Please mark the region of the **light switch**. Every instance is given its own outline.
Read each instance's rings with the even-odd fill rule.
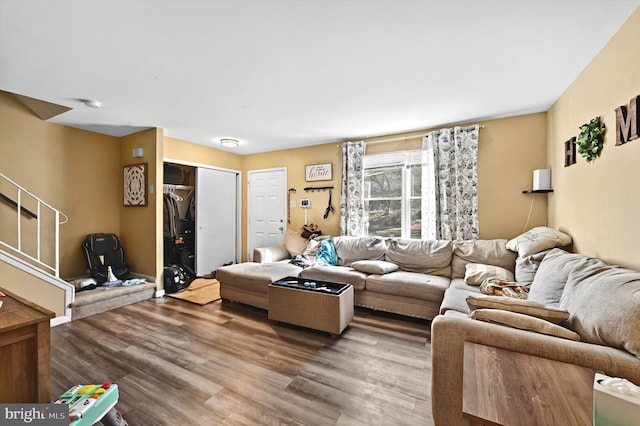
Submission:
[[[293,200],[291,200],[290,203],[290,208],[296,208],[296,202]]]

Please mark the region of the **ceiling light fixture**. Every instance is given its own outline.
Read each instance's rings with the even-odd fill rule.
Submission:
[[[229,138],[224,138],[220,140],[220,144],[225,147],[232,148],[234,148],[238,146],[239,145],[239,141],[235,139]]]
[[[95,108],[99,108],[102,106],[101,102],[95,100],[83,99],[82,102],[88,107]]]

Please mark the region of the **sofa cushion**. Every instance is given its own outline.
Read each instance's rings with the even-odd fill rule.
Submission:
[[[380,260],[364,260],[358,261],[352,263],[351,267],[356,270],[364,273],[371,274],[384,274],[398,270],[399,266],[393,263]]]
[[[551,250],[545,250],[545,251],[527,256],[517,258],[515,265],[515,280],[521,285],[531,285],[534,279],[540,264],[544,258]]]
[[[516,257],[514,253],[506,248],[506,239],[494,239],[492,240],[459,240],[453,242],[452,271],[452,278],[463,278],[466,272],[465,268],[467,263],[478,263],[499,266],[513,273]]]
[[[569,316],[569,312],[558,308],[548,307],[538,303],[520,299],[501,296],[479,295],[471,295],[467,297],[467,303],[471,311],[484,308],[493,309],[500,309],[532,316],[539,318],[558,324],[564,322]]]
[[[606,265],[601,259],[588,257],[584,255],[569,253],[561,249],[556,248],[550,251],[544,258],[541,263],[530,287],[528,300],[540,303],[544,305],[558,307],[561,296],[569,275],[572,270],[581,269],[589,265]]]
[[[440,313],[444,313],[452,310],[466,314],[470,312],[466,299],[471,295],[477,295],[481,294],[478,286],[471,286],[466,284],[462,278],[455,278],[451,280],[450,286],[446,291],[440,307]]]
[[[365,273],[359,272],[350,267],[342,266],[315,265],[305,269],[300,273],[300,277],[307,279],[311,279],[325,281],[340,283],[347,283],[353,285],[354,290],[365,290],[365,280],[367,276]]]
[[[464,278],[465,283],[471,285],[479,285],[489,278],[496,278],[505,281],[513,281],[514,277],[513,273],[501,267],[497,266],[475,263],[467,263],[466,268],[466,272]]]
[[[220,281],[222,285],[229,285],[247,290],[264,293],[268,293],[268,285],[272,282],[288,276],[297,276],[303,268],[287,263],[264,263],[244,262],[246,263],[235,264],[218,268],[216,271],[216,278]]]
[[[451,275],[452,241],[424,240],[389,239],[385,260],[397,264],[400,270],[406,271],[437,275],[449,278]]]
[[[384,239],[379,237],[363,237],[342,236],[334,238],[334,245],[339,259],[338,264],[342,266],[350,266],[352,262],[360,260],[384,260],[384,256],[387,249]]]
[[[450,279],[440,276],[404,271],[398,271],[382,275],[368,275],[366,282],[366,289],[373,292],[389,294],[438,302],[442,300],[445,290],[449,287]]]
[[[571,340],[580,341],[580,336],[576,333],[563,327],[542,319],[527,315],[498,309],[476,309],[470,314],[470,318],[491,323],[508,326],[514,328],[530,331]]]
[[[612,266],[605,266],[601,264],[592,264],[572,270],[569,275],[560,303],[560,307],[568,310],[571,314],[566,324],[571,329],[579,334],[583,341],[623,349],[640,358],[640,272]]]
[[[301,237],[300,233],[289,230],[287,230],[285,234],[283,243],[292,258],[293,257],[303,254],[308,244],[308,240]]]
[[[542,226],[534,228],[508,241],[506,247],[511,250],[518,253],[521,258],[533,254],[538,253],[551,248],[569,246],[572,242],[572,238],[568,235],[552,228]]]

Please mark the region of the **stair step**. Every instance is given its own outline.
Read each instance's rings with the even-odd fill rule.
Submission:
[[[75,320],[142,301],[149,299],[154,295],[156,288],[156,284],[152,282],[130,286],[106,287],[99,287],[94,289],[77,292],[75,296],[75,302],[70,305],[72,309],[72,320]]]

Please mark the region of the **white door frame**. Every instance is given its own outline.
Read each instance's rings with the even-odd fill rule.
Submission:
[[[283,198],[284,205],[286,213],[288,178],[287,167],[279,167],[275,168],[259,169],[247,171],[247,181],[250,182],[250,176],[255,173],[259,173],[277,171],[281,171],[284,173]],[[247,190],[248,194],[247,205],[247,260],[252,261],[253,234],[252,232],[251,217],[249,217],[251,210],[251,200],[249,196],[249,190]],[[287,227],[287,222],[282,225]],[[286,228],[283,232],[283,236],[286,231]]]
[[[242,258],[241,254],[242,246],[242,172],[239,170],[225,168],[206,164],[187,161],[163,157],[163,163],[171,163],[194,167],[198,167],[216,170],[236,173],[237,178],[237,182],[236,186],[237,190],[237,204],[236,208],[238,225],[236,234],[236,257],[240,263]]]

